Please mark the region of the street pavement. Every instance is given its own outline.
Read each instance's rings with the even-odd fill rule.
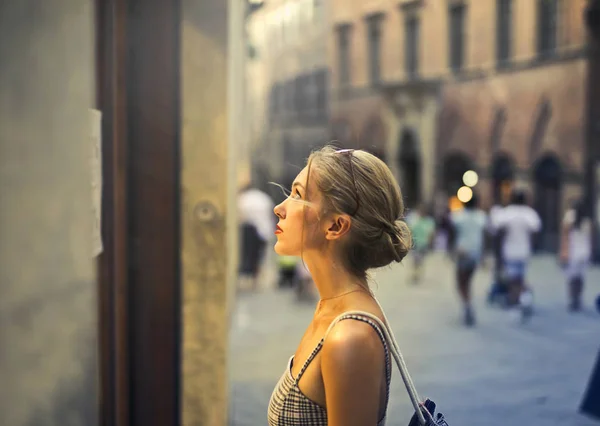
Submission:
[[[377,271],[375,292],[388,317],[420,395],[435,400],[451,426],[505,426],[509,425],[580,426],[600,426],[600,422],[577,412],[600,346],[600,314],[594,310],[594,299],[600,292],[600,269],[590,269],[585,292],[586,311],[575,315],[567,312],[564,278],[552,257],[534,258],[528,278],[535,292],[535,314],[529,323],[523,324],[508,312],[486,305],[485,298],[490,282],[491,269],[483,268],[477,272],[474,283],[477,326],[469,330],[461,325],[460,308],[454,285],[452,264],[442,253],[436,253],[426,260],[424,280],[416,286],[410,282],[411,258],[401,265]],[[315,304],[296,303],[292,291],[267,288],[257,293],[241,293],[237,299],[230,333],[229,382],[231,426],[253,426],[266,425],[267,406],[271,393],[311,318]],[[387,426],[406,426],[413,412],[398,372],[394,367]]]

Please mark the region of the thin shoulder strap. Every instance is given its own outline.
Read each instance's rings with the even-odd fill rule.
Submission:
[[[302,366],[296,378],[295,379],[296,383],[298,383],[309,365],[320,351],[322,347],[324,342],[324,338],[322,338],[318,343]]]
[[[408,393],[409,397],[417,415],[419,421],[422,425],[426,425],[428,420],[425,418],[424,411],[429,418],[432,419],[430,414],[427,410],[422,408],[416,389],[408,371],[406,364],[400,351],[396,340],[391,329],[388,325],[388,321],[381,308],[385,322],[384,324],[377,316],[370,313],[362,311],[347,311],[337,317],[332,321],[325,334],[325,338],[335,324],[345,317],[353,315],[364,316],[369,318],[379,325],[385,337],[393,357],[399,370]],[[375,299],[380,307],[379,302]]]
[[[373,315],[360,311],[347,311],[334,318],[334,319],[330,324],[324,335],[323,342],[327,337],[330,332],[336,324],[343,320],[348,319],[355,319],[358,317],[362,317],[363,323],[364,322],[373,320]],[[380,320],[378,323],[373,324],[373,327],[379,329],[385,338],[385,332],[382,328]],[[387,339],[385,339],[387,344],[389,347],[389,343]]]

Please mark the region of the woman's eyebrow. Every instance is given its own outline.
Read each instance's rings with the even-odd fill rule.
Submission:
[[[303,189],[304,189],[304,187],[301,183],[297,182],[295,182],[292,184],[292,188],[296,187],[297,186],[298,186]]]

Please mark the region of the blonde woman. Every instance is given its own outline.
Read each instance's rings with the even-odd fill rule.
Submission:
[[[402,261],[407,254],[411,243],[410,231],[403,220],[404,210],[401,192],[388,167],[375,156],[360,150],[337,150],[327,147],[310,154],[307,165],[294,180],[288,199],[275,207],[274,211],[278,218],[275,251],[280,255],[301,256],[313,279],[319,298],[314,316],[274,391],[269,405],[268,420],[271,426],[311,425],[350,426],[383,425],[385,421],[391,375],[390,348],[381,326],[385,323],[385,316],[370,290],[368,273],[370,269]],[[342,315],[351,311],[364,311],[367,315]]]

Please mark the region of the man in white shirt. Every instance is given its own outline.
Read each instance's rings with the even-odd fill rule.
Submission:
[[[511,196],[511,203],[503,209],[495,213],[493,217],[493,225],[494,229],[503,231],[503,238],[501,253],[504,265],[504,271],[509,281],[509,289],[508,300],[509,304],[514,306],[520,303],[523,308],[523,317],[528,317],[531,313],[531,293],[525,291],[525,277],[529,260],[532,254],[532,235],[541,230],[541,220],[536,211],[527,205],[526,195],[523,190],[515,189]]]

